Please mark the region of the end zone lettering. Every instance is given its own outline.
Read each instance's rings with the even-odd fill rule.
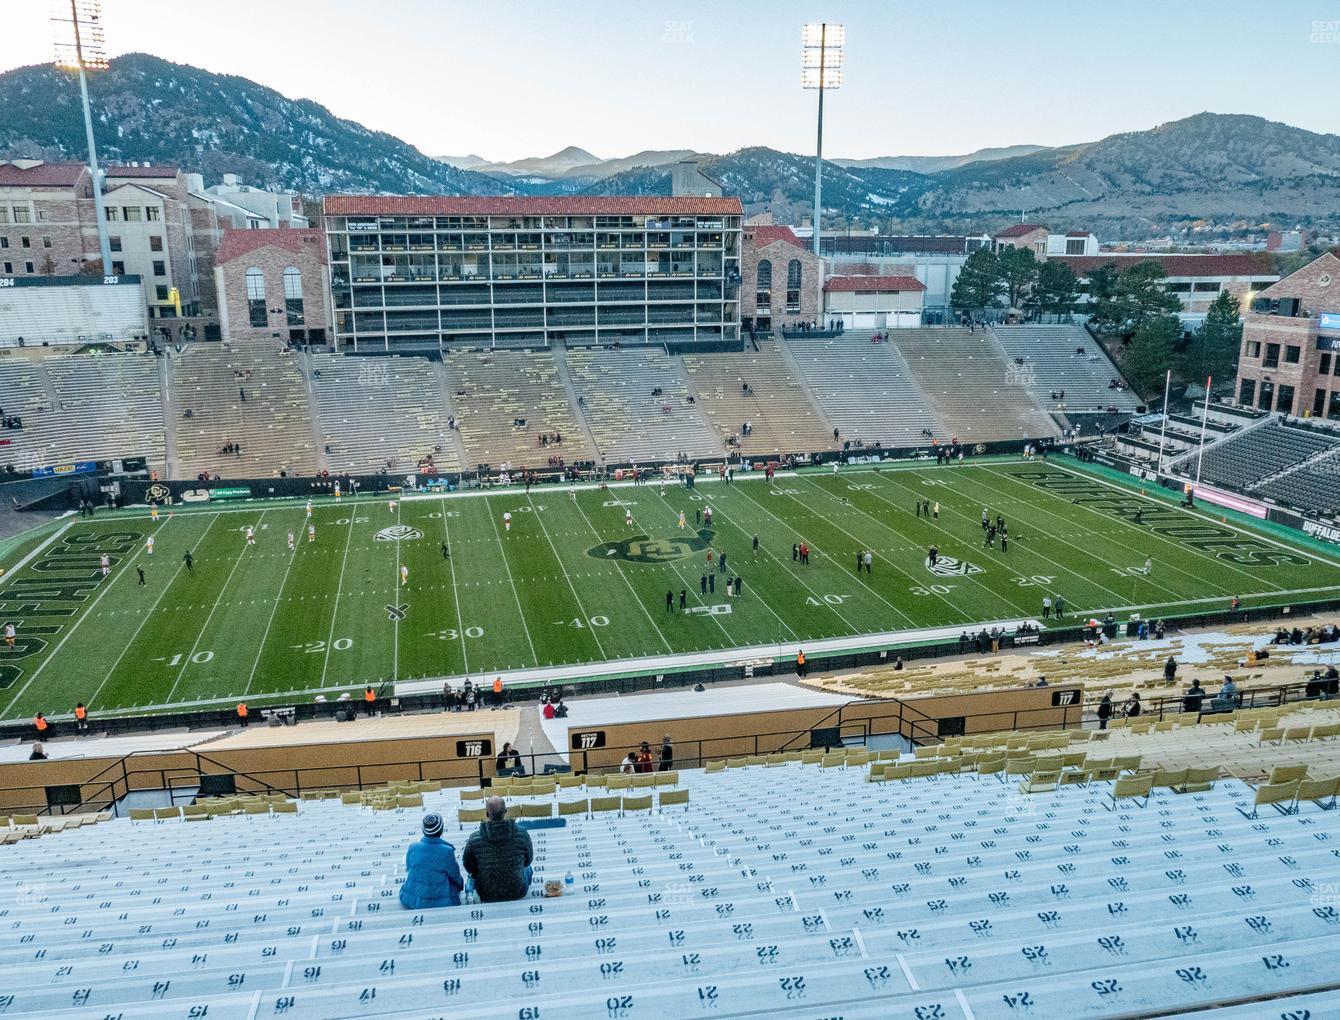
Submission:
[[[0,664],[0,690],[10,687],[25,675],[27,661],[44,653],[78,615],[81,608],[113,574],[103,578],[98,567],[98,557],[106,551],[113,566],[137,548],[145,536],[141,532],[126,531],[101,534],[66,534],[29,564],[24,576],[15,576],[0,592],[0,617],[17,625],[16,648],[6,651]]]
[[[1242,566],[1261,566],[1272,565],[1305,567],[1314,562],[1309,558],[1244,535],[1239,532],[1190,515],[1175,507],[1151,501],[1136,493],[1125,493],[1089,479],[1053,471],[1016,470],[1009,472],[1010,476],[1038,487],[1070,498],[1072,503],[1085,506],[1133,524],[1137,510],[1141,513],[1141,527],[1147,527],[1152,533],[1173,540],[1223,561]]]

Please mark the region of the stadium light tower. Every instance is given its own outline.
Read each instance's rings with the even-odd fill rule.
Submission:
[[[841,87],[845,36],[845,26],[836,24],[824,23],[811,23],[804,26],[802,34],[802,88],[818,90],[817,130],[813,224],[813,251],[816,256],[820,255],[821,186],[824,91]]]
[[[59,26],[55,41],[55,65],[59,69],[76,71],[80,85],[98,236],[103,275],[111,274],[111,256],[102,191],[102,178],[97,159],[87,82],[86,70],[107,70],[108,62],[105,52],[101,0],[62,0],[56,0],[57,15],[51,20]]]

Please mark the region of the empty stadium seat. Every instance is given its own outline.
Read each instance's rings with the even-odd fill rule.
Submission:
[[[1023,795],[994,777],[952,773],[867,784],[862,770],[787,762],[713,772],[683,770],[678,784],[691,799],[659,793],[668,811],[614,795],[607,811],[563,810],[530,834],[536,851],[531,896],[524,901],[407,912],[396,899],[406,850],[425,810],[452,812],[462,803],[454,790],[424,793],[424,806],[375,814],[331,800],[304,802],[298,814],[231,814],[197,824],[116,822],[5,846],[6,873],[16,892],[1,909],[0,960],[9,978],[0,996],[6,1014],[247,1017],[393,1014],[544,1018],[714,1016],[974,1017],[1160,1015],[1252,1000],[1252,1017],[1280,1015],[1295,1000],[1328,1016],[1340,998],[1310,990],[1327,983],[1339,914],[1315,876],[1328,873],[1340,814],[1317,806],[1243,817],[1254,791],[1234,780],[1185,796],[1160,786],[1113,802],[1114,783],[1061,784]],[[570,876],[563,896],[545,898],[543,882]],[[468,831],[447,834],[461,850]]]

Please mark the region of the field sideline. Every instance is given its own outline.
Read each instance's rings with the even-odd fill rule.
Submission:
[[[103,712],[331,693],[379,683],[569,664],[597,664],[632,658],[770,646],[781,656],[815,640],[1041,616],[1042,596],[1064,597],[1068,616],[1138,608],[1151,618],[1197,607],[1226,608],[1234,594],[1250,605],[1340,597],[1340,563],[1310,547],[1179,507],[1064,464],[1003,460],[946,467],[922,464],[781,475],[770,485],[760,475],[688,489],[655,483],[569,490],[561,486],[409,498],[316,503],[316,542],[307,542],[302,502],[186,508],[153,522],[143,510],[73,520],[0,580],[0,621],[18,624],[16,649],[0,648],[0,716],[67,715],[77,700]],[[1009,524],[1009,552],[983,547],[982,508]],[[728,555],[714,592],[699,592],[708,547]],[[792,544],[804,541],[813,549],[809,566],[792,563]],[[941,505],[938,520],[914,515],[919,498]],[[857,549],[873,552],[872,572],[855,572]],[[724,580],[743,577],[742,595],[727,597]],[[934,543],[943,562],[934,573],[925,558]],[[101,578],[97,556],[110,554],[111,575]],[[694,514],[710,506],[715,514],[710,528]],[[257,545],[246,547],[243,531],[254,527]]]

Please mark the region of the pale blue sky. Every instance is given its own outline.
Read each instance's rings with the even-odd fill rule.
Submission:
[[[690,2],[498,0],[239,0],[165,5],[159,0],[103,0],[109,53],[137,50],[253,79],[289,95],[316,99],[337,114],[397,135],[433,155],[475,153],[498,160],[546,154],[572,143],[607,158],[653,147],[721,152],[756,143],[803,153],[813,150],[814,93],[799,89],[800,29],[803,22],[827,19],[847,25],[846,85],[828,98],[825,150],[828,155],[945,154],[1014,143],[1065,144],[1143,128],[1205,110],[1259,114],[1317,131],[1337,131],[1337,70],[1340,65],[1340,0],[889,0],[802,3],[789,0]],[[0,70],[51,58],[49,10],[36,0],[8,0],[0,46]]]

